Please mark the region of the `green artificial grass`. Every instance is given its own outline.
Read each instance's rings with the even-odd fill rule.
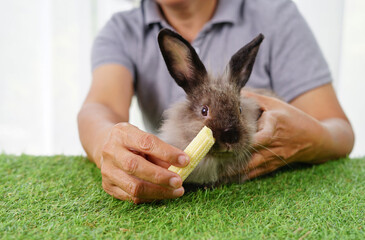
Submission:
[[[344,159],[327,163],[323,165],[282,170],[269,176],[244,183],[240,185],[235,184],[212,189],[203,189],[188,193],[179,199],[139,205],[114,199],[102,190],[100,171],[84,157],[55,156],[49,157],[0,155],[0,239],[74,239],[78,238],[89,239],[134,239],[365,239],[364,223],[365,219],[365,164],[364,159]]]

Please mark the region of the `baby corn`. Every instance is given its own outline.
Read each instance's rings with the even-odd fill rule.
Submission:
[[[174,166],[170,166],[168,170],[172,171],[180,175],[182,179],[183,182],[195,168],[198,164],[204,157],[209,151],[213,145],[215,141],[212,131],[208,127],[204,126],[200,132],[198,134],[186,148],[184,151],[190,158],[190,162],[189,165],[183,168],[176,167]]]

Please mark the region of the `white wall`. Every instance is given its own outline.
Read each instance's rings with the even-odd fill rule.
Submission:
[[[365,155],[365,102],[362,98],[365,90],[365,0],[294,0],[310,25],[317,39],[328,62],[334,78],[334,86],[341,104],[350,120],[354,128],[356,139],[355,146],[351,155],[353,157]]]
[[[353,126],[355,133],[355,146],[351,155],[352,157],[361,156],[365,156],[365,99],[364,101],[365,91],[365,0],[347,0],[345,4],[344,27],[342,37],[343,44],[341,57],[340,78],[339,84],[337,86],[337,90],[340,101]]]
[[[294,0],[302,14],[303,14],[315,35],[330,67],[336,86],[339,80],[339,75],[341,54],[342,42],[343,19],[344,9],[344,0]]]
[[[99,14],[97,4],[102,5],[95,0],[34,0],[30,2],[26,0],[0,1],[0,72],[1,76],[0,85],[0,150],[7,153],[50,154],[84,154],[79,141],[76,120],[77,113],[86,95],[91,81],[90,66],[90,50],[93,39],[100,26],[97,22]],[[109,7],[107,0],[102,1]]]

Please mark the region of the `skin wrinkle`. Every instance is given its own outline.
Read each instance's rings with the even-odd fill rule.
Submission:
[[[156,144],[154,138],[155,137],[149,134],[145,134],[147,135],[141,136],[139,137],[139,141],[138,141],[140,149],[144,150],[148,152],[152,152],[153,151]]]

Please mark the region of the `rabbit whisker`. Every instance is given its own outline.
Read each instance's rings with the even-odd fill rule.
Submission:
[[[286,160],[285,162],[285,159],[277,154],[269,148],[268,148],[263,145],[257,143],[255,143],[259,146],[268,151],[278,158],[279,159],[286,165],[290,167],[290,166]],[[260,151],[258,151],[254,148],[251,146],[250,145],[251,149],[252,149],[258,153]],[[266,165],[266,162],[265,163]]]

